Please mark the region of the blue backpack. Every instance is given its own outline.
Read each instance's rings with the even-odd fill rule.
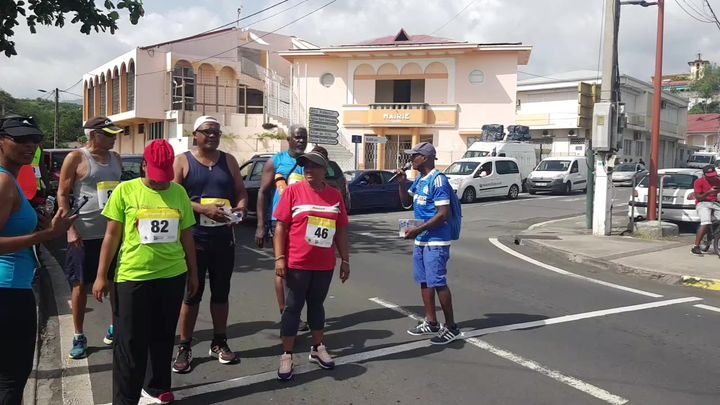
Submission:
[[[450,191],[450,204],[451,218],[447,222],[449,223],[451,231],[451,240],[458,240],[460,237],[462,222],[462,211],[460,202],[455,192]],[[445,175],[438,171],[430,180],[429,184],[428,195],[434,195],[435,180],[436,176]]]

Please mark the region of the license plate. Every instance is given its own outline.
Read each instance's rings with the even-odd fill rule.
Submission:
[[[546,186],[550,183],[544,182],[536,182],[535,184],[538,186]]]
[[[674,201],[674,197],[672,196],[663,196],[663,202],[672,202]]]

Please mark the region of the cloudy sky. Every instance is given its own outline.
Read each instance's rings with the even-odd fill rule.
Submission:
[[[551,77],[553,73],[582,69],[596,70],[598,66],[603,0],[336,0],[320,10],[277,32],[297,36],[322,46],[353,43],[381,36],[395,34],[402,26],[410,34],[428,34],[476,42],[520,42],[534,46],[529,65],[519,67],[521,79],[538,75]],[[9,59],[0,54],[0,87],[17,97],[36,97],[44,95],[36,89],[68,88],[69,92],[81,94],[82,85],[73,86],[85,72],[133,48],[195,34],[228,23],[236,18],[237,8],[242,6],[242,15],[248,15],[282,0],[145,0],[145,16],[137,26],[131,25],[124,14],[117,34],[101,33],[87,36],[79,32],[79,26],[67,24],[64,28],[40,27],[37,34],[31,35],[23,19],[14,36],[18,55]],[[687,72],[687,61],[695,59],[697,53],[701,51],[705,59],[720,63],[720,29],[715,24],[704,22],[710,14],[703,0],[666,0],[664,73]],[[655,36],[657,12],[655,7],[623,6],[619,47],[621,72],[648,81],[654,70]],[[240,24],[271,32],[327,4],[332,0],[290,0]],[[720,0],[709,0],[712,7],[720,14]],[[75,95],[63,93],[61,99],[78,99]]]

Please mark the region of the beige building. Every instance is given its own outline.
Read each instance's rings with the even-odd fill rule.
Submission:
[[[517,43],[484,44],[458,41],[424,35],[411,35],[401,30],[397,34],[357,44],[309,49],[296,49],[279,53],[292,64],[293,122],[308,123],[308,109],[312,107],[339,111],[339,145],[328,147],[332,158],[350,156],[350,159],[337,159],[344,169],[352,168],[353,147],[351,140],[352,135],[363,135],[358,158],[360,168],[396,169],[408,159],[401,151],[421,141],[431,141],[438,149],[438,166],[443,167],[462,156],[468,145],[480,137],[482,125],[492,123],[515,124],[517,67],[528,63],[531,47]],[[368,143],[369,135],[388,139],[386,144]]]
[[[84,95],[83,120],[95,115],[106,115],[126,130],[115,146],[121,154],[140,154],[146,144],[154,139],[167,138],[174,146],[176,153],[181,153],[192,146],[192,125],[197,116],[212,115],[221,121],[224,134],[222,148],[231,151],[242,160],[257,152],[278,151],[281,146],[279,141],[259,137],[264,122],[273,122],[285,128],[289,123],[290,113],[289,62],[277,55],[277,51],[308,46],[294,37],[230,28],[163,43],[133,49],[83,75]]]

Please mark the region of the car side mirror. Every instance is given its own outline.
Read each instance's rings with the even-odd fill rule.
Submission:
[[[359,183],[359,185],[365,186],[368,185],[368,182],[364,180],[361,180]]]
[[[488,174],[484,171],[479,171],[481,172],[477,173],[476,177],[486,177],[487,175]]]

